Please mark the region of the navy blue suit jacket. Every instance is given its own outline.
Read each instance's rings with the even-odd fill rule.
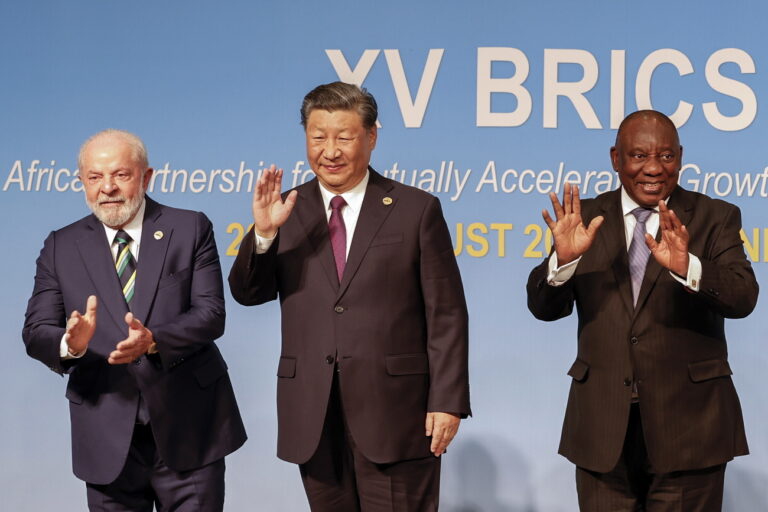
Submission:
[[[214,341],[224,333],[225,313],[220,264],[210,221],[201,213],[165,207],[147,197],[132,312],[152,331],[159,352],[126,365],[108,365],[107,358],[118,342],[128,337],[124,318],[128,310],[120,288],[110,247],[102,224],[92,214],[49,235],[37,261],[34,290],[28,304],[23,334],[28,354],[58,373],[70,373],[66,394],[70,403],[73,467],[75,475],[89,483],[106,484],[117,478],[126,460],[135,423],[140,392],[149,408],[152,429],[160,456],[171,469],[184,472],[218,460],[242,445],[246,437],[225,363]],[[66,322],[73,309],[84,312],[88,295],[98,296],[96,331],[82,359],[62,361],[58,353]]]

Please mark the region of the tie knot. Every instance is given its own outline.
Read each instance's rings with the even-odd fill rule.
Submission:
[[[113,243],[118,243],[118,245],[126,245],[133,239],[123,230],[119,230],[116,234]]]
[[[330,204],[332,210],[338,210],[340,209],[347,204],[343,197],[339,195],[336,195],[331,199]]]
[[[647,208],[639,207],[632,210],[631,212],[635,217],[638,223],[644,224],[648,218],[655,210]]]

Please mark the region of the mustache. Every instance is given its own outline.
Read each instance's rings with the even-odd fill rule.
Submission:
[[[116,201],[126,202],[127,198],[122,194],[113,196],[105,195],[100,194],[96,199],[96,203],[99,204],[106,202],[118,202]]]

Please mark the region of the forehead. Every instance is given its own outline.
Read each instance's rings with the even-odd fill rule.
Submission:
[[[339,130],[350,129],[359,129],[363,127],[363,123],[362,116],[355,110],[338,110],[330,111],[322,109],[313,109],[309,114],[307,121],[307,129],[335,129]]]
[[[96,139],[87,145],[83,154],[83,161],[84,167],[89,168],[97,167],[101,170],[108,170],[111,168],[129,168],[138,167],[138,162],[135,156],[134,148],[125,140],[118,138]]]
[[[651,116],[641,117],[631,119],[623,126],[618,138],[619,144],[626,148],[635,147],[653,147],[676,148],[680,146],[677,131],[668,121],[659,118]]]

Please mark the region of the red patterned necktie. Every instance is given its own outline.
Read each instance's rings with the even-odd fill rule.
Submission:
[[[339,282],[341,282],[344,270],[346,259],[346,230],[343,218],[340,210],[347,204],[343,197],[337,195],[332,198],[330,203],[332,211],[328,224],[332,248],[334,256]]]

